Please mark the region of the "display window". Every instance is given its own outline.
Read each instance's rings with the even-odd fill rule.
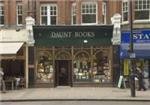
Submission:
[[[52,84],[53,80],[53,69],[54,71],[53,67],[52,52],[53,51],[39,51],[37,55],[37,60],[38,58],[37,63],[37,71],[36,80],[39,82],[43,82],[48,83],[46,82],[50,83],[51,82]]]
[[[92,69],[93,73],[93,81],[97,83],[107,83],[111,82],[111,72],[109,59],[109,55],[107,51],[106,52],[102,51],[99,51],[95,53],[93,59],[93,71]]]
[[[73,66],[74,70],[74,81],[77,82],[87,82],[92,81],[92,75],[91,66],[91,62],[89,56],[89,54],[85,52],[81,51],[83,52],[79,52],[75,57]]]
[[[111,49],[109,48],[105,48],[105,49],[98,47],[74,47],[64,48],[55,47],[51,48],[37,48],[37,57],[36,64],[37,64],[36,68],[37,68],[36,76],[36,80],[39,84],[40,82],[45,83],[54,83],[54,79],[56,83],[57,81],[58,83],[60,70],[61,67],[65,67],[66,68],[68,72],[67,75],[69,75],[67,79],[72,82],[75,83],[110,83],[112,82],[111,57]]]
[[[109,59],[109,51],[104,52],[106,51],[95,50],[95,53],[94,50],[93,48],[89,54],[88,50],[86,51],[82,51],[75,55],[75,58],[73,64],[74,80],[74,82],[84,82],[101,83],[106,83],[111,82],[111,69]],[[92,56],[91,52],[95,54]]]

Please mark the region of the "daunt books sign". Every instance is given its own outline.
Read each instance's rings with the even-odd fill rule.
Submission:
[[[100,45],[98,44],[110,45],[111,43],[112,34],[113,30],[113,26],[112,25],[109,25],[105,26],[34,26],[33,28],[35,43],[35,45],[45,46],[46,45],[57,45],[61,46],[62,45],[84,45],[85,39],[86,41],[86,45]]]

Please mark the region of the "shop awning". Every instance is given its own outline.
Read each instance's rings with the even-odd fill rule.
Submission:
[[[23,42],[17,42],[13,43],[7,42],[9,43],[0,43],[0,55],[12,54],[16,54],[19,49],[20,49],[23,44]]]
[[[146,43],[135,43],[134,46],[134,50],[133,50],[135,54],[135,57],[138,58],[150,58],[150,44]],[[129,44],[127,43],[122,43],[120,46],[120,57],[123,58],[129,58],[129,51],[128,53],[129,48]]]
[[[111,42],[113,30],[113,25],[104,25],[100,26],[96,25],[97,26],[93,25],[95,26],[34,26],[33,29],[34,36],[35,42],[35,46],[63,46],[67,45],[71,46],[75,46],[98,45],[110,45],[113,43]]]

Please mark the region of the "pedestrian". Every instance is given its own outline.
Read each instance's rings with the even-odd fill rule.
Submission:
[[[139,67],[135,68],[137,69],[137,73],[139,88],[138,86],[138,90],[139,92],[142,88],[145,92],[146,90],[146,89],[144,85],[145,84],[144,81],[144,75],[142,69]]]
[[[2,93],[6,93],[5,84],[4,80],[3,79],[4,74],[3,69],[0,65],[0,91],[1,89]]]

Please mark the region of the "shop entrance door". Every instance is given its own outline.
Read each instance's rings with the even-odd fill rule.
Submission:
[[[71,86],[71,81],[72,75],[70,74],[72,74],[71,70],[72,72],[71,67],[71,60],[56,60],[55,63],[55,71],[56,69],[55,74],[55,86]]]

